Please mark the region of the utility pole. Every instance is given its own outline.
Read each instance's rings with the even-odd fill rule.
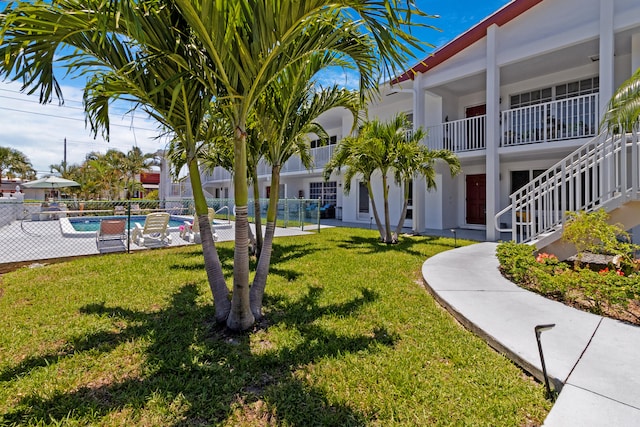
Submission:
[[[65,136],[64,141],[64,145],[63,162],[62,167],[63,165],[63,171],[66,175],[67,169],[67,141]]]

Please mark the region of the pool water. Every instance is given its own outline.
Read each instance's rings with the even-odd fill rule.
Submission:
[[[121,219],[122,217],[87,217],[83,218],[69,218],[69,221],[76,232],[88,232],[97,231],[100,227],[100,221],[103,219]],[[133,228],[137,222],[144,226],[145,216],[131,216],[131,220],[130,227]],[[170,218],[169,224],[169,228],[176,228],[184,224],[184,219]]]

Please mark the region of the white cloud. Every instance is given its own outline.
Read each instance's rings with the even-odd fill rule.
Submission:
[[[326,88],[334,85],[334,84],[347,89],[358,89],[359,85],[359,75],[356,71],[349,69],[338,67],[331,67],[320,72],[317,77],[318,84]]]
[[[21,84],[2,82],[0,86],[0,146],[8,146],[22,151],[31,161],[34,167],[41,175],[49,171],[49,165],[62,163],[64,153],[64,140],[67,139],[67,160],[68,164],[81,163],[85,158],[86,154],[92,151],[105,152],[112,147],[126,153],[134,145],[139,146],[143,152],[154,152],[165,147],[166,138],[154,139],[161,134],[155,121],[143,118],[144,113],[138,112],[134,117],[130,114],[125,114],[126,109],[116,106],[115,114],[112,114],[110,142],[105,141],[100,135],[94,140],[89,127],[85,126],[84,113],[82,107],[82,94],[78,88],[71,86],[62,86],[65,102],[61,107],[55,100],[53,104],[39,105],[37,95],[28,96],[19,92]]]

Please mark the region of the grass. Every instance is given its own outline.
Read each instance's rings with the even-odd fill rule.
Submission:
[[[211,322],[214,313],[200,251],[194,246],[87,258],[32,269],[26,268],[2,276],[0,291],[0,425],[196,425],[373,426],[458,425],[525,426],[541,424],[551,405],[544,397],[544,388],[453,320],[422,288],[420,269],[425,259],[452,246],[452,238],[405,237],[398,246],[379,245],[376,231],[338,228],[311,235],[277,239],[265,302],[266,321],[249,334],[230,335]],[[233,251],[230,242],[217,245],[229,277]]]

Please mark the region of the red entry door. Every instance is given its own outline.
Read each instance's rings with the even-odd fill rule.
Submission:
[[[475,175],[466,175],[466,220],[467,224],[471,224],[486,225],[486,174],[477,174]]]
[[[466,149],[470,150],[477,149],[481,149],[485,147],[485,129],[484,122],[477,120],[467,123],[467,134]],[[486,105],[481,105],[465,108],[465,114],[466,118],[471,118],[486,115]]]
[[[465,111],[465,114],[466,118],[476,117],[478,116],[485,115],[486,113],[486,105],[482,104],[484,105],[480,105],[472,107],[467,107]]]

